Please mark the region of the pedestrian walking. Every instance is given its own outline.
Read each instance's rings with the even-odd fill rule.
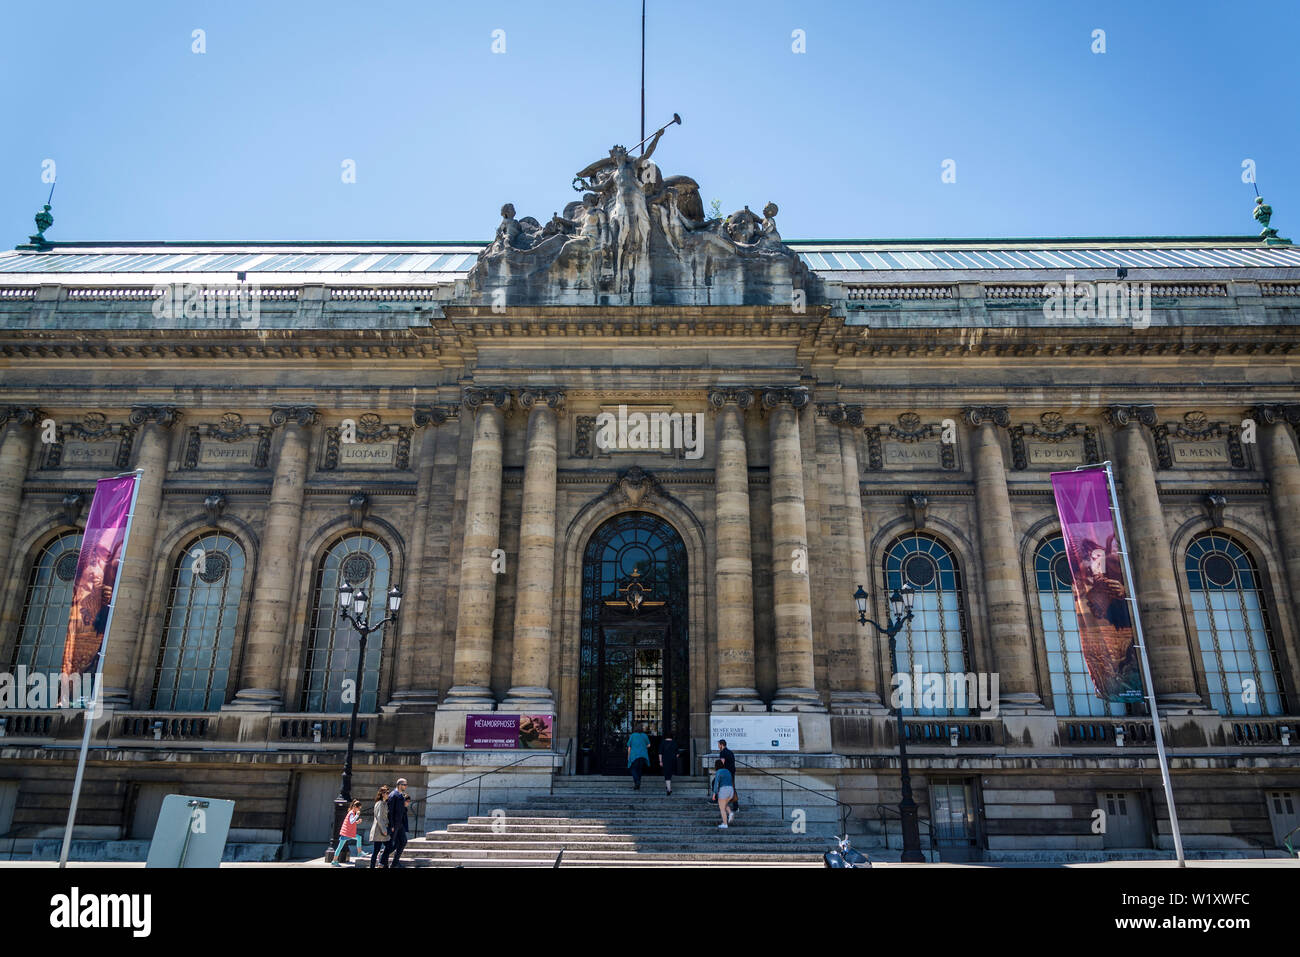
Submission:
[[[643,726],[639,724],[635,726],[635,731],[629,736],[627,744],[628,764],[633,780],[634,790],[639,790],[642,775],[649,767],[649,739],[643,730]]]
[[[351,843],[356,843],[358,858],[364,854],[364,849],[357,831],[361,815],[362,802],[358,800],[352,800],[345,814],[339,833],[339,841],[332,858],[329,864],[336,867],[341,866],[338,859],[345,846]]]
[[[389,839],[388,826],[388,813],[387,800],[390,790],[387,785],[381,785],[377,792],[373,809],[374,820],[371,829],[370,836],[372,843],[372,851],[370,863],[370,869],[375,868],[378,857]]]
[[[400,861],[400,855],[407,842],[407,833],[408,825],[407,806],[409,802],[406,779],[400,778],[396,783],[396,788],[387,799],[389,837],[380,860],[381,868],[401,868],[405,866]]]
[[[719,757],[730,774],[733,793],[731,801],[732,806],[729,821],[739,811],[740,805],[736,780],[736,765],[734,753],[727,746],[726,739],[719,739],[718,743],[719,749]]]
[[[723,821],[718,826],[719,830],[728,828],[731,815],[728,806],[735,792],[733,786],[731,773],[726,769],[724,760],[720,758],[715,761],[715,772],[710,786],[711,800],[716,801]]]
[[[659,751],[662,771],[667,795],[672,795],[672,779],[677,760],[677,747],[670,733],[665,735],[660,744]]]

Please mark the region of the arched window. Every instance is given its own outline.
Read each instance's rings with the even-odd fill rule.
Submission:
[[[952,552],[936,539],[925,534],[915,533],[897,539],[887,551],[884,564],[886,589],[884,598],[907,582],[915,589],[914,617],[898,636],[898,669],[911,673],[918,667],[923,675],[963,675],[968,672],[962,588],[958,566]],[[918,714],[967,714],[976,706],[977,702],[969,701],[966,707],[950,707],[951,701],[946,700],[938,707],[924,706],[920,688],[913,687],[911,712]]]
[[[245,552],[240,543],[223,532],[213,531],[191,540],[177,559],[171,579],[166,623],[155,674],[152,708],[159,710],[194,711],[218,711],[225,703],[246,564]]]
[[[62,669],[62,659],[68,628],[72,594],[82,537],[80,532],[68,531],[57,536],[42,549],[32,565],[13,657],[13,672],[19,666],[27,667],[29,673],[58,674]]]
[[[371,600],[368,616],[372,622],[387,614],[386,594],[390,586],[391,556],[386,546],[377,539],[361,533],[351,533],[335,542],[325,553],[318,567],[308,641],[301,709],[308,712],[350,713],[359,654],[360,640],[356,630],[339,616],[337,596],[341,578],[357,590],[365,590]],[[361,713],[376,712],[384,629],[369,635],[359,703]]]
[[[1265,596],[1257,568],[1247,551],[1230,537],[1219,533],[1209,533],[1196,537],[1187,548],[1185,563],[1198,641],[1212,706],[1222,714],[1237,716],[1287,713],[1287,705],[1266,612]]]
[[[1072,576],[1063,538],[1058,535],[1042,542],[1035,554],[1034,565],[1039,609],[1043,626],[1048,666],[1055,712],[1066,716],[1123,716],[1127,711],[1121,702],[1108,702],[1098,697],[1084,661],[1072,590]]]

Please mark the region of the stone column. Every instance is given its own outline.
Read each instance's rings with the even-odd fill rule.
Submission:
[[[500,710],[542,714],[554,713],[555,705],[549,674],[554,603],[557,484],[557,411],[563,407],[564,393],[523,391],[518,402],[528,413],[519,554],[516,575],[516,595],[511,686]]]
[[[1135,582],[1131,583],[1136,595],[1158,706],[1175,709],[1200,708],[1203,702],[1196,690],[1190,651],[1180,609],[1176,577],[1170,555],[1170,547],[1149,450],[1141,426],[1155,426],[1157,419],[1153,406],[1111,406],[1105,414],[1115,430],[1119,456],[1118,479],[1126,519],[1125,528]]]
[[[1300,424],[1300,404],[1285,407],[1271,406],[1257,407],[1252,413],[1260,433],[1259,441],[1269,482],[1275,522],[1290,599],[1289,603],[1294,609],[1300,598],[1300,462],[1293,437],[1285,422]],[[1282,589],[1274,589],[1274,594],[1280,596]]]
[[[434,406],[418,406],[413,409],[413,423],[422,430],[417,461],[417,487],[408,553],[410,557],[401,584],[404,595],[398,626],[396,653],[392,657],[394,675],[393,692],[387,707],[401,712],[432,712],[436,707],[438,696],[430,650],[436,644],[429,630],[431,597],[424,586],[424,572],[436,559],[430,554],[428,529],[432,523],[444,523],[447,517],[432,508],[439,427],[449,419],[448,410]]]
[[[309,590],[309,584],[300,581],[298,563],[302,515],[310,449],[310,430],[318,414],[313,407],[277,407],[271,411],[270,422],[273,427],[282,427],[271,492],[265,517],[246,644],[242,659],[240,688],[227,710],[276,711],[285,708],[281,683],[285,649],[290,644],[287,632],[291,605],[296,592]]]
[[[831,415],[831,421],[841,426],[839,433],[840,453],[845,503],[849,566],[854,592],[859,584],[869,593],[880,587],[878,577],[873,577],[868,565],[866,542],[867,523],[860,488],[861,476],[858,457],[857,437],[865,419],[861,407],[842,407]],[[859,630],[856,645],[854,692],[851,699],[846,697],[844,707],[879,710],[883,705],[879,691],[877,671],[877,643],[881,640],[875,630],[859,624],[854,617],[853,626]]]
[[[806,567],[808,544],[804,503],[803,470],[797,411],[808,403],[808,393],[802,389],[768,389],[763,394],[763,405],[769,412],[774,612],[778,689],[772,703],[773,711],[827,711],[815,689],[810,583],[807,572],[795,570],[801,553]]]
[[[22,490],[31,456],[35,431],[44,416],[37,408],[16,407],[0,407],[0,503],[0,576],[4,576],[17,559],[12,553],[13,542],[22,503]],[[14,575],[21,577],[26,572],[16,568],[5,580],[12,581]]]
[[[464,408],[475,416],[461,563],[452,685],[439,710],[494,710],[496,702],[490,688],[496,581],[492,552],[499,548],[504,422],[504,412],[510,405],[510,394],[503,390],[465,389]]]
[[[123,558],[113,600],[112,625],[103,661],[103,702],[106,707],[128,708],[132,706],[131,677],[143,627],[148,588],[154,577],[154,548],[168,459],[169,432],[180,417],[180,412],[171,406],[143,406],[133,408],[128,420],[140,430],[134,467],[143,470],[136,498],[127,551]]]
[[[1006,407],[979,407],[963,410],[968,423],[973,429],[973,461],[982,576],[984,580],[992,664],[998,676],[1000,708],[1042,708],[1042,702],[1036,683],[1031,632],[1001,443],[996,429],[1011,425]]]
[[[724,389],[710,393],[709,404],[718,411],[716,424],[715,505],[716,539],[714,604],[716,609],[717,685],[710,707],[713,712],[766,710],[755,689],[753,572],[750,529],[751,522],[744,412],[754,403],[752,390]]]

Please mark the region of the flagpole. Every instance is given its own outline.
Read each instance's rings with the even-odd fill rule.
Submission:
[[[1169,770],[1150,666],[1146,650],[1138,605],[1135,596],[1135,580],[1130,562],[1126,539],[1110,462],[1106,460],[1103,464],[1107,478],[1111,509],[1129,590],[1129,597],[1137,644],[1140,654],[1143,677],[1153,723],[1154,736],[1163,785],[1170,817],[1171,833],[1179,866],[1186,866]]]
[[[68,860],[79,799],[96,712],[101,706],[103,668],[112,621],[122,576],[122,568],[127,559],[127,551],[139,489],[142,481],[143,469],[135,469],[135,479],[128,511],[126,528],[123,537],[122,550],[104,629],[104,637],[101,645],[91,701],[87,704],[83,696],[84,714],[84,733],[76,770],[70,806],[62,844],[58,867],[65,868]],[[122,473],[116,479],[132,473]]]

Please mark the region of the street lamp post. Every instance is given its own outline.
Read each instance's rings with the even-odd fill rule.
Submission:
[[[917,807],[913,797],[906,748],[905,730],[900,702],[894,709],[897,721],[902,795],[899,807],[903,844],[901,861],[911,863],[925,862],[921,851]],[[906,623],[912,621],[915,591],[910,584],[904,583],[901,589],[895,589],[888,600],[894,620],[885,628],[866,616],[868,595],[860,584],[854,596],[858,611],[858,619],[861,625],[870,624],[881,634],[888,638],[892,673],[898,675],[896,637]]]
[[[348,621],[360,636],[360,642],[349,729],[348,744],[339,794],[336,798],[333,826],[325,860],[332,859],[344,815],[352,799],[351,784],[355,739],[368,636],[396,620],[402,597],[401,587],[394,585],[387,595],[389,616],[374,624],[367,624],[369,597],[363,589],[355,592],[349,583],[344,582],[339,589],[338,597],[341,617]]]

